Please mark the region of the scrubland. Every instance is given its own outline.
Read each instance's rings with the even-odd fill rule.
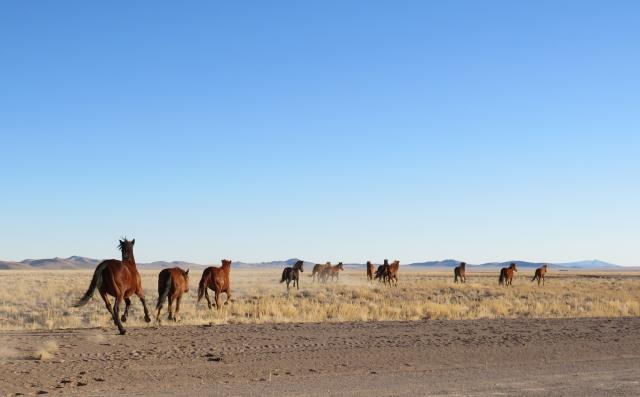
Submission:
[[[401,268],[398,287],[390,287],[377,282],[368,283],[364,270],[350,269],[343,271],[338,282],[312,283],[309,269],[302,275],[299,291],[292,289],[288,295],[285,285],[279,283],[281,269],[232,269],[232,284],[233,302],[219,310],[207,310],[205,300],[196,305],[197,289],[201,269],[191,269],[190,292],[183,297],[179,324],[193,324],[321,322],[445,319],[614,317],[640,316],[640,273],[604,272],[550,272],[544,288],[531,283],[532,271],[518,271],[512,287],[498,286],[496,272],[468,272],[467,284],[453,284],[452,271],[409,270]],[[102,327],[112,327],[112,322],[98,294],[85,307],[73,308],[72,304],[83,294],[90,282],[92,271],[69,271],[65,270],[37,271],[7,270],[0,273],[0,330],[17,330]],[[142,280],[150,310],[155,314],[158,270],[142,270]],[[144,326],[142,307],[138,299],[134,298],[127,326]],[[163,325],[175,325],[166,319],[166,304],[162,313]]]

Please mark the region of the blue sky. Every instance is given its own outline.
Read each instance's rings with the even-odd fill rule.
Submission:
[[[300,257],[310,261],[361,261],[391,258],[407,262],[428,259],[458,258],[472,263],[515,259],[561,261],[597,258],[624,265],[638,265],[640,181],[640,6],[637,2],[473,1],[433,2],[207,2],[175,3],[17,2],[0,3],[0,170],[0,259],[13,259],[79,255],[101,258],[118,256],[115,242],[123,235],[135,237],[138,261],[180,259],[215,264],[223,257],[246,261]]]

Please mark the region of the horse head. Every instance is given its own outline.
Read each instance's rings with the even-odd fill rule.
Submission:
[[[125,237],[119,240],[119,242],[118,247],[122,254],[122,260],[130,260],[134,259],[133,253],[133,249],[135,242],[135,238],[130,241]]]

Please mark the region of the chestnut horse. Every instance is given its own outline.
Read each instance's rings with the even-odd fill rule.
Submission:
[[[344,270],[343,269],[343,264],[344,263],[340,262],[336,265],[334,266],[329,265],[322,270],[321,277],[323,282],[327,281],[330,276],[333,282],[334,278],[339,281],[339,272]]]
[[[156,306],[157,312],[156,319],[157,323],[161,323],[160,313],[165,300],[168,300],[168,320],[178,321],[178,313],[180,309],[180,304],[183,293],[187,293],[189,290],[189,270],[184,271],[178,267],[168,269],[164,269],[160,272],[158,280],[158,298]],[[172,304],[174,300],[176,303],[175,308],[175,312],[172,312]]]
[[[466,278],[465,271],[466,263],[461,261],[460,265],[454,268],[454,283],[458,283],[458,279],[460,279],[461,284],[466,282]]]
[[[541,280],[542,282],[543,287],[545,283],[545,276],[547,271],[547,264],[545,264],[541,267],[536,269],[534,276],[531,281],[533,282],[533,281],[537,279],[538,285],[539,287],[540,285]]]
[[[376,270],[374,265],[371,261],[367,261],[366,265],[367,269],[367,277],[370,282],[374,281],[373,280],[374,275],[375,271]]]
[[[303,267],[304,262],[302,260],[298,260],[293,267],[286,267],[283,271],[282,276],[281,283],[286,281],[287,291],[289,291],[289,284],[293,281],[294,286],[299,290],[299,273],[304,272]]]
[[[513,275],[514,277],[514,272],[517,272],[517,267],[515,263],[511,263],[509,267],[507,268],[502,268],[500,271],[499,281],[499,285],[508,285],[506,286],[512,285]]]
[[[141,279],[136,266],[133,250],[135,239],[129,241],[125,238],[120,240],[118,246],[122,254],[122,261],[112,259],[103,261],[96,268],[88,289],[84,295],[74,306],[79,307],[85,305],[92,297],[96,289],[98,290],[121,335],[126,333],[122,323],[126,321],[127,316],[131,302],[130,297],[134,294],[138,296],[144,308],[145,319],[146,323],[151,321],[144,297],[144,293],[141,284]],[[119,310],[124,300],[125,306],[124,312],[121,318],[119,316]],[[114,301],[113,310],[109,300],[108,295],[114,296]]]
[[[215,294],[215,303],[218,310],[220,309],[220,294],[224,292],[228,296],[224,304],[231,302],[231,295],[230,280],[229,276],[231,267],[231,260],[223,259],[221,267],[209,267],[204,270],[199,285],[197,303],[201,300],[202,296],[205,296],[209,309],[213,308],[212,307],[208,292],[209,288],[213,290]]]
[[[398,280],[399,262],[400,261],[396,260],[388,267],[387,278],[390,286],[392,283],[392,281],[394,281],[394,285],[397,286]]]
[[[331,262],[327,262],[323,265],[324,264],[315,264],[313,268],[312,274],[309,276],[313,278],[313,282],[318,281],[318,283],[321,279],[322,274],[324,270],[325,269],[331,266]]]

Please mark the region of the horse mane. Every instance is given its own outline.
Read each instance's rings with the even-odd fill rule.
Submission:
[[[123,261],[130,260],[134,260],[133,249],[134,243],[135,245],[135,238],[130,241],[125,237],[124,237],[119,241],[118,248],[122,254],[122,259]]]

